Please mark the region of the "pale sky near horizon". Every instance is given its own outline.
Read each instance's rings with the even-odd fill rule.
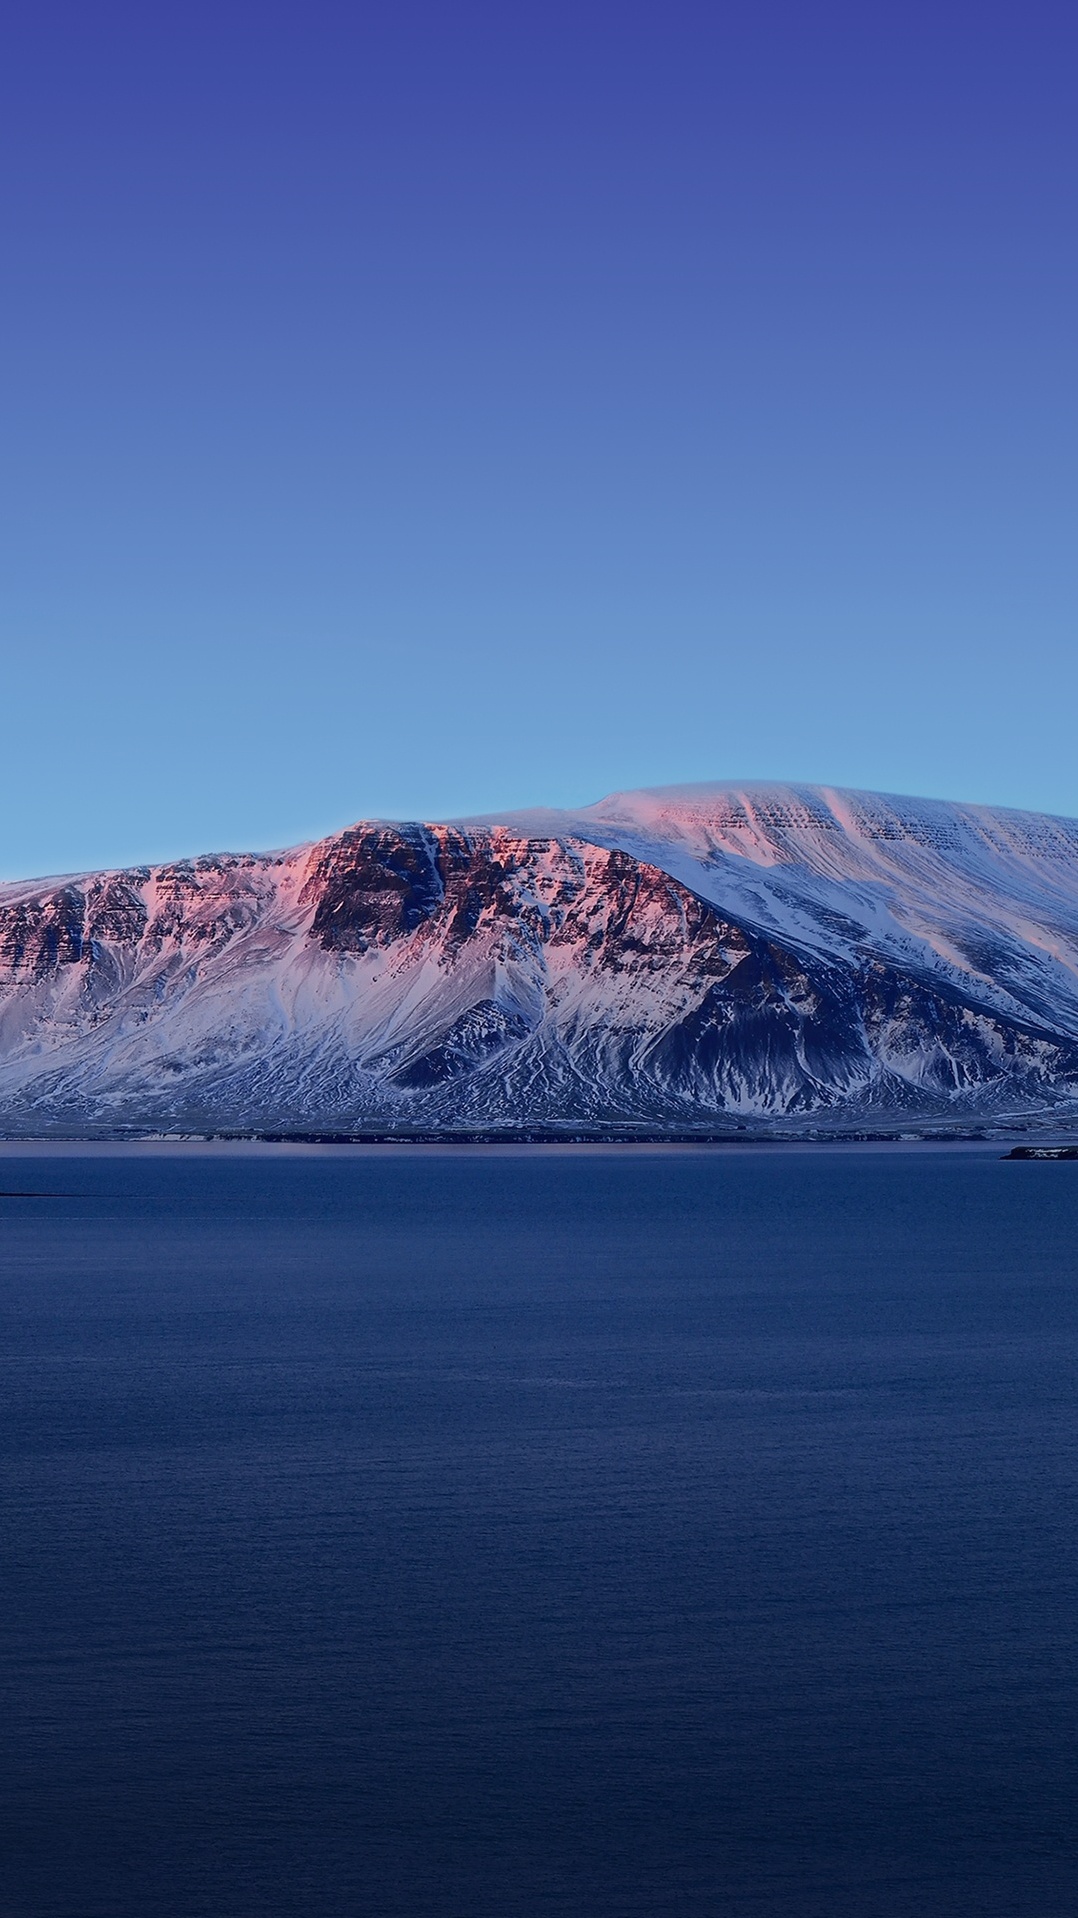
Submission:
[[[808,780],[1078,813],[1078,554],[1076,14],[1064,5],[622,5],[303,5],[80,6],[43,3],[8,20],[0,72],[1,374],[0,661],[7,696],[0,771],[0,877],[297,842],[366,816],[444,817],[534,804],[577,805],[620,787],[733,777]]]

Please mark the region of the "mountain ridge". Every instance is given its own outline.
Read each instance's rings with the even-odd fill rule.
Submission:
[[[10,1134],[111,1129],[391,1131],[635,1126],[701,1130],[894,1123],[1063,1122],[1078,1111],[1078,822],[1052,815],[823,787],[743,781],[615,793],[577,812],[542,809],[447,822],[366,821],[303,846],[0,884],[0,1129]]]

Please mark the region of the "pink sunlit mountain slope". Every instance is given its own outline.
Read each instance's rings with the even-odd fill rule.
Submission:
[[[888,1122],[906,1128],[1078,1118],[1078,822],[1027,813],[809,787],[720,785],[617,794],[576,814],[543,811],[447,824],[369,822],[286,853],[209,856],[159,867],[0,887],[0,1129],[8,1134],[156,1131],[744,1130],[821,1131]]]

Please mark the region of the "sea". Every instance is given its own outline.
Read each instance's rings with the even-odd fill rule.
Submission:
[[[1078,1164],[1006,1162],[997,1146],[463,1148],[161,1146],[121,1151],[0,1147],[0,1808],[0,1908],[7,1918],[998,1918],[1073,1918],[1078,1908]]]

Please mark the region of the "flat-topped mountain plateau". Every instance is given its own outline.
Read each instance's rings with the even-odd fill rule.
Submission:
[[[790,1135],[893,1126],[904,1130],[1078,1123],[1078,821],[1008,810],[803,786],[719,784],[616,794],[577,813],[540,811],[449,823],[365,821],[320,842],[277,853],[203,856],[167,865],[0,886],[0,1131],[8,1136],[215,1131],[386,1134]]]

